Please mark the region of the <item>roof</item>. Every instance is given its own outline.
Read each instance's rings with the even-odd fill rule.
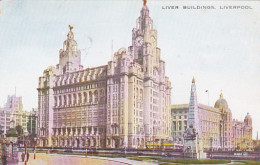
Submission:
[[[189,109],[189,104],[173,104],[172,106],[171,104],[171,109]]]
[[[221,108],[225,109],[228,109],[228,105],[227,101],[223,98],[223,94],[221,92],[220,97],[215,103],[215,106],[213,107],[223,109]]]
[[[220,112],[219,109],[206,105],[198,103],[198,107],[201,109],[213,111],[218,112]]]

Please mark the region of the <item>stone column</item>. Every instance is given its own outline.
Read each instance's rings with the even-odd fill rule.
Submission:
[[[89,129],[90,128],[86,127],[86,135],[90,134],[89,133]]]
[[[83,133],[83,128],[81,126],[80,130],[80,134],[82,137]]]
[[[91,133],[93,136],[94,132],[94,127],[91,127]]]
[[[78,131],[76,126],[75,128],[75,136],[79,135],[78,134]]]
[[[100,148],[100,136],[97,136],[97,147]]]
[[[77,147],[78,141],[78,139],[75,139],[74,142],[74,147]]]
[[[91,142],[90,146],[93,146],[94,145],[94,141],[92,137],[91,139],[90,143]]]

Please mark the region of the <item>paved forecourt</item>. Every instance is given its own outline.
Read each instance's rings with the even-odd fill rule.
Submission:
[[[152,165],[152,163],[136,161],[127,159],[128,158],[113,158],[97,157],[91,156],[87,157],[87,158],[83,156],[69,155],[49,154],[36,153],[36,159],[33,159],[33,153],[30,153],[29,161],[28,161],[27,165],[84,165],[88,164],[95,165],[129,165],[133,164],[136,165],[140,164]],[[24,162],[21,162],[21,153],[19,153],[19,161],[18,165],[24,165]]]

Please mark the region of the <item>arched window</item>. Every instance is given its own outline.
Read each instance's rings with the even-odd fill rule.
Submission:
[[[104,102],[104,90],[102,89],[101,88],[99,96],[100,100],[99,98],[100,102]]]
[[[71,94],[69,94],[68,97],[69,105],[71,105],[72,101]]]
[[[99,91],[95,90],[94,95],[94,102],[97,103],[98,101],[98,92]]]
[[[89,103],[92,103],[92,92],[90,90],[89,95]]]
[[[63,104],[66,105],[67,105],[67,97],[68,96],[64,95],[64,99],[63,102],[64,100]]]
[[[54,100],[54,106],[57,106],[57,97],[55,95]]]
[[[70,75],[68,79],[69,80],[69,84],[73,83],[72,82],[72,77]]]
[[[77,103],[77,95],[75,94],[73,94],[73,104],[76,105]]]
[[[143,91],[144,90],[140,89],[140,99],[143,100]]]
[[[78,95],[78,103],[81,104],[82,102],[82,97],[80,92]]]
[[[84,92],[84,103],[87,103],[87,94],[88,93]]]
[[[63,97],[59,96],[59,106],[61,106],[62,102],[62,98]]]

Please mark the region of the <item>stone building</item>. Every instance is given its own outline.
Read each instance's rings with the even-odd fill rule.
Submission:
[[[131,148],[144,148],[147,141],[158,141],[167,140],[171,137],[170,114],[171,86],[169,78],[165,76],[165,63],[160,57],[160,48],[157,47],[157,32],[153,27],[153,22],[149,15],[149,9],[145,4],[141,10],[141,14],[137,20],[137,25],[132,31],[132,45],[127,48],[122,48],[115,52],[112,61],[109,61],[107,65],[91,68],[84,69],[81,63],[81,54],[77,46],[71,26],[67,38],[63,43],[63,47],[60,51],[60,60],[58,65],[49,67],[44,71],[43,76],[39,78],[38,97],[39,109],[38,116],[38,133],[40,137],[40,145],[45,146],[65,146],[84,147]]]
[[[173,141],[180,144],[184,144],[184,133],[191,123],[189,121],[189,114],[192,110],[194,113],[194,117],[195,123],[193,123],[198,134],[198,138],[201,139],[204,150],[211,150],[209,149],[218,150],[238,150],[244,148],[247,150],[252,150],[252,118],[248,113],[243,122],[232,119],[232,114],[227,102],[223,97],[222,93],[220,94],[220,98],[216,101],[214,107],[212,107],[198,103],[197,99],[195,79],[193,78],[192,82],[190,102],[189,104],[179,104],[171,106],[172,126],[172,135]]]
[[[31,113],[27,111],[23,110],[22,96],[17,97],[16,95],[11,95],[13,96],[8,96],[5,105],[0,111],[0,123],[1,129],[5,134],[8,129],[9,131],[10,125],[10,121],[14,120],[14,126],[21,125],[24,131],[28,130],[27,129],[27,124],[29,120],[28,115],[29,117]]]

